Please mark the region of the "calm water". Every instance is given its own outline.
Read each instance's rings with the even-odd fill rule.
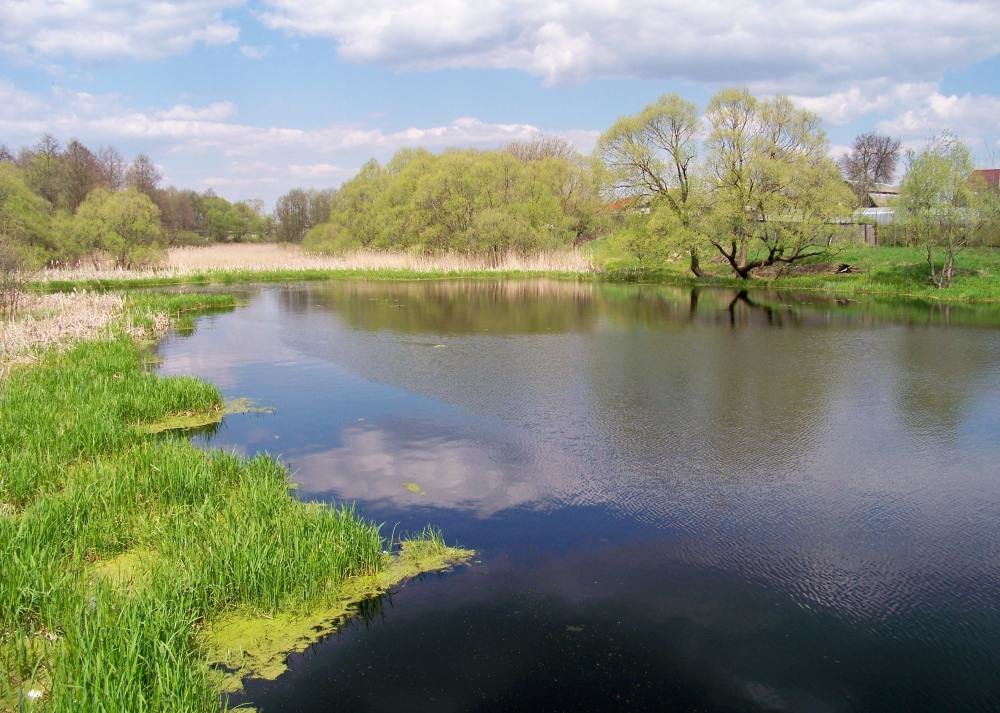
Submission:
[[[268,451],[288,463],[303,499],[355,501],[362,514],[407,532],[433,522],[453,541],[479,550],[478,562],[449,574],[425,576],[366,606],[363,617],[291,661],[291,671],[274,682],[248,682],[248,698],[268,713],[283,711],[723,711],[1000,711],[1000,315],[887,304],[865,305],[716,291],[538,282],[478,283],[334,283],[249,289],[236,312],[201,318],[191,336],[173,335],[160,346],[163,373],[204,376],[230,397],[246,396],[274,408],[274,414],[233,416],[203,442],[248,453]]]

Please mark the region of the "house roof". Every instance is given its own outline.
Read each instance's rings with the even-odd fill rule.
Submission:
[[[891,203],[895,201],[898,197],[898,192],[871,191],[868,195],[873,207],[882,208],[890,207]]]
[[[977,169],[973,171],[973,177],[982,177],[989,186],[997,187],[1000,183],[1000,168],[996,168],[992,169]]]

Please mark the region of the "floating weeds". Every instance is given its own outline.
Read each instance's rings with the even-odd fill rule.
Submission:
[[[410,492],[422,496],[426,496],[426,492],[422,488],[420,485],[414,482],[404,482],[403,487]]]
[[[272,680],[287,670],[286,660],[289,653],[303,651],[335,630],[358,610],[360,604],[387,591],[392,587],[423,573],[446,570],[454,566],[468,562],[475,553],[471,550],[448,547],[435,539],[402,541],[402,551],[397,555],[386,555],[387,562],[376,574],[351,577],[338,584],[334,595],[329,601],[309,612],[279,612],[268,617],[246,612],[227,613],[208,623],[200,633],[198,639],[209,661],[217,670],[221,689],[231,692],[241,690],[243,678],[250,677]]]
[[[138,425],[137,428],[145,433],[154,434],[178,430],[191,430],[220,423],[226,415],[255,413],[260,414],[273,414],[273,408],[256,406],[253,401],[247,398],[238,398],[228,402],[222,407],[217,407],[206,410],[175,413],[157,421]]]

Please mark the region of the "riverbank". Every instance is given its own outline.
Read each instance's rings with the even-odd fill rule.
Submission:
[[[421,570],[439,569],[465,559],[470,553],[446,547],[439,534],[428,530],[411,543],[387,542],[377,525],[361,519],[350,509],[302,503],[290,496],[287,470],[269,457],[247,458],[193,447],[182,432],[151,435],[145,426],[177,415],[216,414],[224,408],[216,387],[193,378],[163,378],[149,371],[139,339],[155,337],[171,317],[209,309],[232,309],[231,295],[132,295],[115,304],[111,320],[95,326],[83,341],[38,342],[31,351],[36,364],[16,364],[0,383],[0,600],[0,710],[219,710],[220,692],[239,684],[209,664],[229,661],[225,653],[235,648],[212,623],[295,615],[301,621],[336,604],[341,615],[352,610],[344,592],[370,596]],[[310,624],[327,632],[340,621],[313,617]],[[252,656],[254,645],[241,638],[238,646]],[[403,544],[406,554],[387,554]],[[288,643],[294,649],[306,632]],[[406,568],[394,564],[405,556]]]
[[[951,288],[938,289],[929,284],[924,254],[919,249],[894,247],[851,247],[837,249],[825,256],[781,274],[755,277],[746,281],[734,278],[724,264],[703,260],[706,277],[692,277],[683,258],[656,268],[633,267],[599,270],[593,257],[601,252],[599,244],[591,248],[524,258],[508,258],[496,264],[454,255],[434,257],[370,252],[335,258],[310,255],[293,246],[234,245],[170,250],[164,268],[136,271],[104,270],[43,271],[32,284],[35,291],[108,290],[163,286],[352,279],[384,280],[545,278],[569,280],[599,280],[662,283],[672,285],[803,291],[846,297],[874,296],[911,298],[936,303],[1000,303],[1000,250],[985,248],[969,249],[961,252],[958,277]],[[834,268],[843,263],[850,264],[852,272],[837,275]]]

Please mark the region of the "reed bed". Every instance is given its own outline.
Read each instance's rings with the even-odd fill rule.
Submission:
[[[300,503],[290,496],[287,471],[267,456],[247,459],[223,452],[198,450],[181,436],[150,437],[134,426],[178,413],[219,408],[222,399],[214,386],[190,377],[164,378],[145,370],[138,347],[125,328],[153,329],[160,314],[224,305],[226,296],[145,295],[109,303],[123,313],[104,338],[46,351],[34,365],[18,367],[0,383],[0,599],[0,710],[89,711],[215,711],[221,708],[218,679],[207,665],[195,634],[203,622],[231,610],[266,614],[313,605],[335,590],[347,576],[374,573],[385,565],[387,544],[377,525],[361,520],[351,509]],[[437,534],[423,546],[443,546]]]
[[[42,350],[68,345],[81,340],[94,338],[105,332],[111,323],[121,316],[123,308],[123,298],[118,294],[89,292],[73,292],[42,295],[26,294],[16,314],[10,320],[0,323],[0,377],[15,364],[33,361]]]
[[[199,247],[181,247],[168,250],[164,263],[156,267],[132,270],[87,267],[45,270],[36,277],[40,282],[88,282],[175,278],[221,271],[232,271],[248,273],[283,272],[395,272],[424,274],[439,273],[584,273],[593,271],[594,267],[589,255],[578,249],[527,255],[509,254],[495,260],[480,256],[471,256],[453,253],[430,255],[364,250],[337,256],[325,256],[305,252],[299,246],[278,244],[230,244]]]

